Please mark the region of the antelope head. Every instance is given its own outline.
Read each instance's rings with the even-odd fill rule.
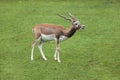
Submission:
[[[84,29],[85,27],[85,25],[81,24],[79,20],[78,20],[70,13],[67,14],[71,17],[69,19],[68,17],[58,14],[58,15],[66,20],[70,21],[72,23],[73,27],[74,27],[78,30]]]

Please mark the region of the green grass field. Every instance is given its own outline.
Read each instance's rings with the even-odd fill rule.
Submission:
[[[0,80],[120,80],[120,1],[118,0],[63,0],[59,1],[55,0],[51,1],[47,0],[38,1],[40,0],[0,0]],[[30,60],[31,50],[31,44],[33,40],[32,28],[36,25],[42,23],[49,23],[61,25],[65,26],[67,29],[72,24],[57,16],[58,13],[65,14],[66,12],[70,12],[73,14],[86,26],[85,30],[76,32],[73,37],[61,43],[60,58],[61,56],[61,63],[56,62],[53,57],[55,48],[55,43],[54,41],[46,43],[43,46],[45,54],[48,60],[46,61],[42,60],[41,56],[37,47],[35,47],[34,58],[36,60],[32,61]]]

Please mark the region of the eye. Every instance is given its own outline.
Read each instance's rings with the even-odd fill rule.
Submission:
[[[77,25],[77,23],[74,24]]]

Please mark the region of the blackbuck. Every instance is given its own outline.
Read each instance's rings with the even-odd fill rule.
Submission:
[[[46,58],[42,49],[43,43],[48,41],[55,40],[56,44],[56,47],[54,55],[54,59],[58,61],[59,63],[60,61],[61,63],[59,54],[60,50],[60,41],[66,40],[67,39],[73,36],[73,35],[77,30],[84,29],[85,26],[80,23],[71,13],[68,13],[69,17],[69,18],[65,16],[58,14],[58,15],[66,20],[70,21],[72,24],[69,29],[66,29],[62,26],[50,24],[40,24],[34,27],[32,30],[33,33],[35,38],[34,42],[32,44],[31,59],[32,61],[33,59],[33,57],[34,47],[37,42],[39,42],[38,47],[42,56],[43,59],[46,60],[48,59]]]

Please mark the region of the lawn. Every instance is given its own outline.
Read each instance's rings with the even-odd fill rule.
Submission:
[[[0,0],[0,80],[120,80],[120,1],[118,0],[63,0],[59,1],[55,0],[27,0]],[[66,12],[70,12],[75,15],[77,19],[79,19],[82,24],[86,25],[85,30],[80,31],[76,32],[73,37],[63,42],[59,45],[61,46],[60,50],[61,64],[54,60],[55,41],[48,42],[44,44],[43,49],[48,60],[44,61],[42,58],[36,45],[34,55],[34,61],[30,61],[31,49],[31,45],[34,39],[32,32],[32,28],[36,25],[42,23],[48,23],[60,25],[66,26],[64,27],[68,29],[71,23],[57,16],[58,13],[62,14],[66,14]]]

